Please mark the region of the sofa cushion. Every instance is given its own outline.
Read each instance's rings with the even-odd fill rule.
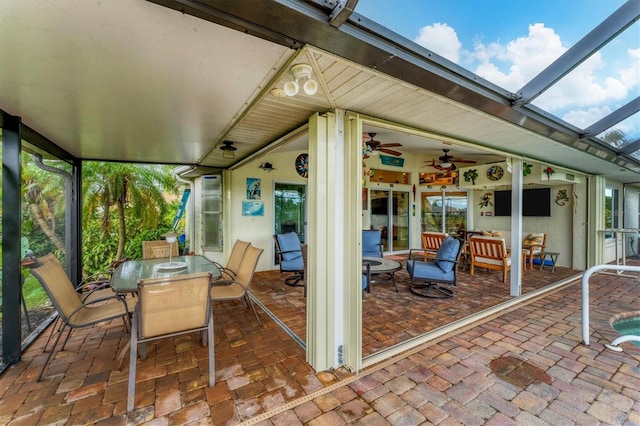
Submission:
[[[444,239],[436,255],[436,259],[446,259],[451,261],[441,260],[436,260],[435,262],[438,267],[445,273],[451,272],[456,264],[452,262],[456,260],[456,257],[458,252],[460,241],[455,238],[449,236]]]

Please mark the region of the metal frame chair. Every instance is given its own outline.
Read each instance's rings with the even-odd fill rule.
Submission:
[[[406,265],[407,270],[411,278],[411,286],[410,291],[415,294],[423,297],[434,298],[448,298],[453,296],[452,290],[441,286],[438,284],[456,285],[457,277],[457,266],[462,248],[462,243],[459,239],[449,236],[444,239],[435,257],[425,261],[412,258],[411,249]]]
[[[250,297],[250,287],[258,261],[264,250],[250,245],[249,244],[238,268],[235,280],[231,284],[218,286],[214,285],[211,289],[211,302],[238,300],[242,301],[244,307],[247,305],[251,307],[259,325],[261,325],[260,319]]]
[[[46,360],[36,380],[40,380],[52,356],[65,328],[69,326],[69,331],[60,349],[63,350],[69,338],[72,329],[87,327],[102,322],[122,317],[125,327],[128,327],[129,307],[128,303],[133,303],[133,299],[126,300],[114,294],[110,296],[84,302],[69,279],[61,264],[56,261],[50,261],[31,270],[31,273],[38,279],[58,313],[62,323],[57,336]],[[109,300],[115,300],[115,303],[101,303]],[[43,353],[47,350],[45,345]]]
[[[302,246],[297,234],[293,232],[282,234],[278,234],[274,235],[274,239],[276,248],[276,254],[279,258],[280,273],[292,272],[295,274],[284,279],[286,285],[293,286],[304,286],[304,260],[302,250]],[[301,280],[303,284],[298,284]]]
[[[220,277],[214,281],[214,285],[220,285],[229,284],[235,280],[239,266],[247,249],[252,244],[248,242],[240,240],[236,240],[233,247],[228,260],[226,266],[213,262],[220,271]]]
[[[178,244],[170,244],[165,240],[156,240],[152,241],[142,241],[142,253],[143,259],[168,258],[171,250],[171,256],[176,257],[179,255],[179,249]]]
[[[130,355],[128,385],[127,408],[128,412],[133,410],[135,402],[136,369],[138,350],[138,344],[198,331],[206,332],[206,340],[203,333],[203,345],[208,343],[209,367],[209,386],[214,386],[215,378],[214,330],[210,291],[211,287],[211,272],[198,273],[138,280],[138,301],[133,315],[130,345]]]

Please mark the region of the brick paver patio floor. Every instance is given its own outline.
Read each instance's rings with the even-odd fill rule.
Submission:
[[[354,374],[345,371],[315,372],[306,364],[303,350],[262,312],[263,326],[258,327],[252,314],[231,303],[216,304],[216,386],[207,387],[207,352],[193,335],[164,340],[148,347],[148,359],[138,361],[136,410],[125,414],[128,367],[118,372],[115,357],[128,339],[121,322],[74,332],[65,350],[58,354],[40,382],[34,382],[45,356],[40,352],[47,336],[41,336],[26,351],[21,362],[7,370],[0,378],[0,424],[21,425],[47,424],[160,425],[195,424],[327,425],[358,424],[362,425],[473,424],[527,425],[602,424],[640,425],[640,348],[626,342],[623,353],[611,351],[603,345],[610,341],[608,318],[619,311],[640,310],[640,282],[635,278],[598,274],[591,281],[592,330],[590,346],[582,344],[580,281],[488,321],[428,343]]]

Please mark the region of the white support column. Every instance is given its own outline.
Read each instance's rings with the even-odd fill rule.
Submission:
[[[361,369],[362,365],[362,234],[363,211],[362,206],[363,175],[362,170],[362,123],[360,117],[356,114],[347,116],[345,122],[345,176],[344,245],[350,261],[345,264],[344,274],[347,285],[344,286],[344,322],[342,326],[344,330],[344,355],[343,362],[344,366],[355,372]]]
[[[521,284],[522,282],[522,270],[523,266],[522,251],[522,209],[523,187],[523,161],[520,159],[511,158],[512,172],[512,201],[511,209],[512,213],[511,218],[511,240],[510,244],[511,250],[510,295],[514,297],[520,296],[522,292]]]
[[[591,176],[589,179],[587,200],[584,201],[588,206],[587,243],[587,266],[594,266],[605,262],[605,254],[604,250],[605,242],[605,233],[600,231],[605,228],[605,199],[606,179],[599,176]]]
[[[308,243],[307,277],[307,360],[317,372],[341,365],[344,336],[344,295],[346,247],[349,233],[345,221],[345,205],[347,180],[345,176],[346,163],[343,122],[344,111],[311,116],[309,123],[309,195],[308,199],[309,215]]]

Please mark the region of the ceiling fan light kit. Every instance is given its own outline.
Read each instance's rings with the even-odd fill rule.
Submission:
[[[403,145],[399,143],[382,143],[378,141],[374,140],[377,133],[370,132],[372,133],[365,133],[365,137],[369,136],[369,140],[363,140],[366,147],[365,151],[365,159],[367,156],[367,154],[372,155],[376,155],[380,152],[395,156],[401,156],[403,153],[388,148],[393,147],[400,147]]]
[[[459,158],[454,157],[453,155],[449,155],[449,149],[443,149],[444,154],[436,159],[431,160],[431,164],[428,164],[428,166],[436,168],[437,170],[446,171],[452,171],[457,170],[456,163],[460,163],[475,164],[477,161],[470,160],[466,160]]]

